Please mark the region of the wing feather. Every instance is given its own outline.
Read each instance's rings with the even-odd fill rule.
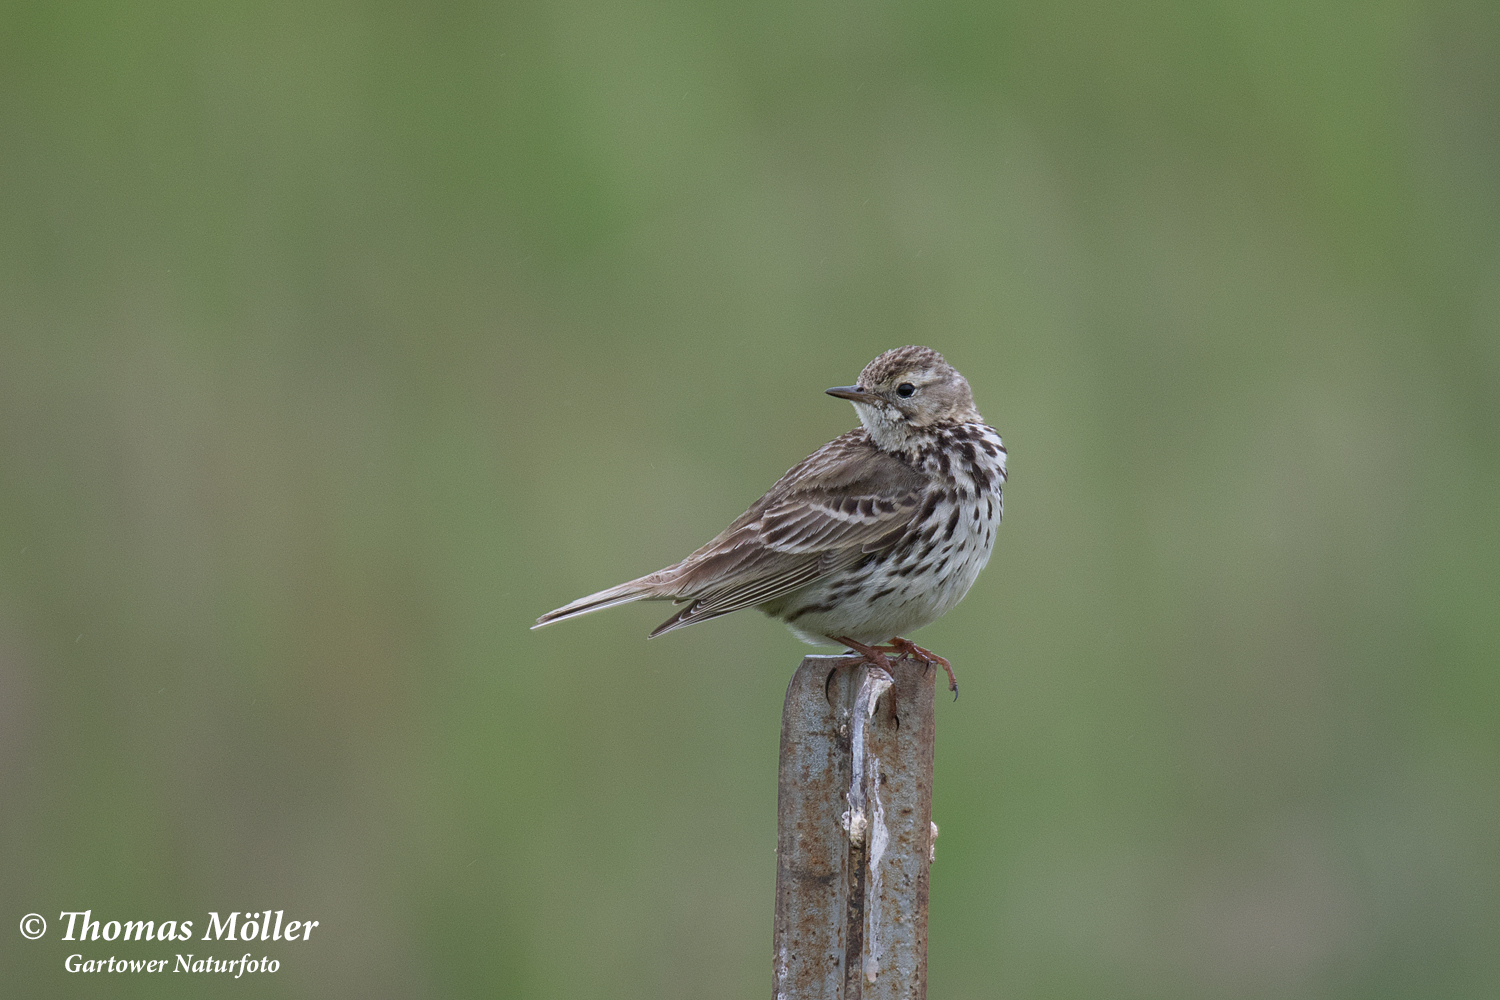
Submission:
[[[860,429],[835,440],[790,472],[756,505],[722,534],[670,570],[676,595],[691,603],[652,632],[652,636],[772,600],[857,563],[870,554],[896,544],[908,528],[929,487],[926,479],[899,459],[875,448]]]
[[[762,498],[718,536],[675,565],[570,604],[538,619],[539,626],[634,600],[673,600],[686,606],[652,632],[652,636],[775,599],[853,565],[869,555],[896,544],[907,531],[932,486],[926,477],[901,459],[875,447],[862,427],[833,440],[789,471]]]

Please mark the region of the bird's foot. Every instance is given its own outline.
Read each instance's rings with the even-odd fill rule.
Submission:
[[[862,644],[846,637],[833,636],[833,640],[847,646],[853,651],[861,655],[867,662],[884,670],[894,676],[889,659],[885,654],[886,650],[877,646]]]
[[[888,646],[880,647],[881,651],[899,653],[902,659],[910,657],[929,666],[940,665],[945,671],[949,680],[949,688],[956,702],[958,694],[958,687],[950,663],[944,658],[899,636],[893,638]]]

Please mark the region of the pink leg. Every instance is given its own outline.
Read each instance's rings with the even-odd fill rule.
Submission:
[[[830,636],[834,641],[844,644],[865,658],[868,662],[885,670],[890,674],[891,668],[889,660],[881,648],[856,642],[846,637]]]
[[[943,667],[949,679],[949,687],[956,701],[958,694],[958,687],[949,661],[928,650],[913,643],[909,640],[898,636],[891,639],[888,649],[900,653],[902,657],[911,656],[924,664],[931,665],[935,664]]]

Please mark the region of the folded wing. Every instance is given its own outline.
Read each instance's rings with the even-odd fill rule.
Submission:
[[[652,632],[652,636],[769,601],[807,585],[824,576],[850,567],[869,555],[895,544],[902,537],[922,503],[926,479],[899,459],[875,448],[861,428],[834,440],[787,473],[759,502],[710,542],[673,566],[581,599],[540,617],[533,628],[636,600],[671,600],[688,605]]]

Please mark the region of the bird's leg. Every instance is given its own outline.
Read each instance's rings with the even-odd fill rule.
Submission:
[[[858,653],[868,662],[894,675],[889,661],[884,652],[879,647],[859,643],[846,637],[830,636],[835,641],[841,643]]]
[[[958,694],[958,687],[949,661],[922,647],[916,645],[909,640],[898,636],[891,639],[888,648],[893,651],[899,651],[903,658],[909,655],[921,662],[928,665],[941,665],[947,674],[949,681],[949,687],[956,701]]]

